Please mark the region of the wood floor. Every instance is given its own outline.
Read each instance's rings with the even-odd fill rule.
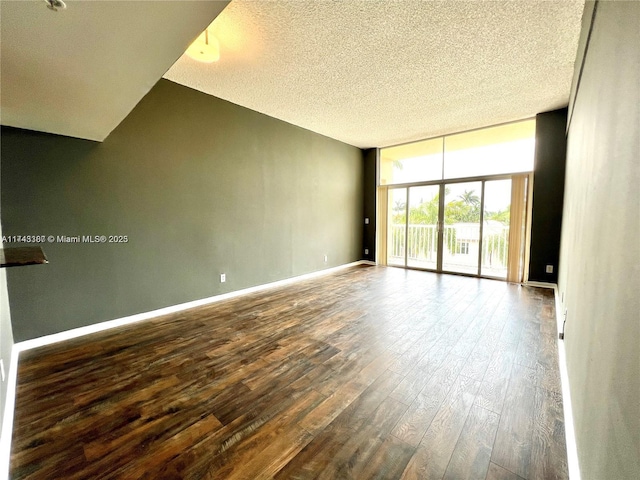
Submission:
[[[553,292],[486,280],[384,267],[360,266],[319,278],[230,300],[25,353],[20,357],[11,463],[12,479],[350,479],[477,479],[498,480],[567,478],[563,416],[557,360]]]

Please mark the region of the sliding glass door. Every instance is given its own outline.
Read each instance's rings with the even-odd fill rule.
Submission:
[[[470,181],[429,182],[429,184],[387,188],[387,210],[386,263],[389,265],[504,279],[516,282],[521,270],[522,236],[517,234],[513,243],[512,223],[518,225],[518,231],[523,231],[526,193],[526,176],[503,176]],[[512,209],[512,198],[522,198],[515,212],[515,221]]]

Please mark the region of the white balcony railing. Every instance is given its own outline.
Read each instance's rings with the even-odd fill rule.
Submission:
[[[388,242],[388,253],[392,264],[404,263],[405,249],[406,245],[408,262],[416,266],[422,263],[433,266],[437,260],[437,225],[408,224],[406,244],[405,243],[405,224],[391,224]],[[443,234],[444,239],[443,263],[448,266],[475,267],[477,272],[477,265],[479,242],[479,224],[463,224],[445,225]],[[483,274],[502,276],[506,275],[508,252],[508,246],[509,226],[491,222],[484,225],[483,231],[482,260]]]

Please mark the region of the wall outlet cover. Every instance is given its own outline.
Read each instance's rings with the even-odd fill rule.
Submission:
[[[226,274],[222,273],[224,274],[220,274],[220,282],[222,283],[226,282]]]
[[[553,273],[553,265],[546,265],[546,273]]]

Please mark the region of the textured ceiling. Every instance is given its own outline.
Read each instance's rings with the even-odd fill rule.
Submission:
[[[1,67],[0,102],[2,124],[23,128],[101,141],[117,126],[184,51],[189,44],[216,16],[229,2],[175,1],[67,1],[67,10],[51,11],[43,1],[1,1],[0,6],[1,35],[0,52]]]
[[[166,74],[165,78],[359,147],[386,146],[443,134],[530,117],[540,112],[566,106],[569,96],[584,1],[442,1],[248,1],[234,0],[211,25],[221,44],[221,60],[213,64],[201,64],[183,55]]]

